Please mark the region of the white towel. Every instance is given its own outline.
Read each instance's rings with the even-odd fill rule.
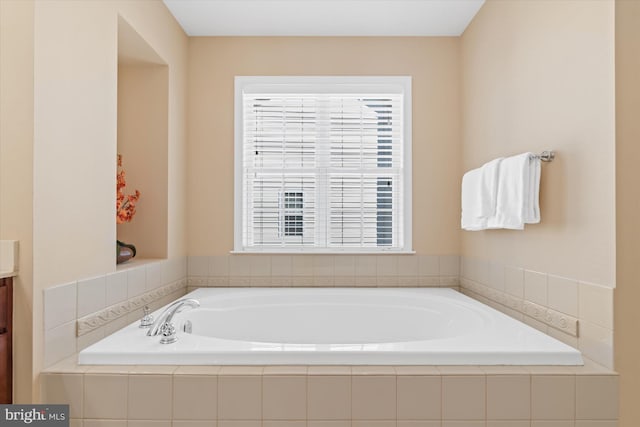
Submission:
[[[469,171],[463,176],[462,183],[462,210],[461,225],[463,229],[472,231],[486,229],[488,219],[495,215],[496,206],[499,170],[502,158],[498,158],[487,163],[480,168]]]
[[[522,230],[525,223],[536,223],[540,222],[539,201],[540,160],[531,153],[524,153],[519,155],[507,158],[502,161],[499,170],[496,209],[495,215],[488,220],[486,228],[500,228]]]

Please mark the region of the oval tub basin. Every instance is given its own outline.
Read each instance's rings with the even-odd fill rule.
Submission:
[[[202,304],[199,308],[183,311],[174,317],[179,340],[171,344],[159,344],[159,337],[148,337],[136,322],[81,351],[79,357],[79,364],[108,364],[247,365],[430,365],[582,365],[582,359],[579,351],[494,309],[451,289],[429,288],[400,289],[360,288],[201,288],[185,296],[196,299]],[[192,333],[182,332],[186,321],[192,322]],[[156,319],[161,309],[153,313]]]

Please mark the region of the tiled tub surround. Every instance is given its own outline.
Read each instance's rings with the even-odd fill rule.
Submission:
[[[119,266],[117,272],[48,288],[44,292],[45,366],[49,366],[85,348],[117,330],[142,317],[142,307],[147,304],[154,310],[178,298],[186,293],[186,258],[182,257],[166,260],[154,260],[138,261]]]
[[[49,403],[69,403],[73,427],[94,427],[108,425],[112,427],[205,427],[526,427],[612,427],[617,426],[618,376],[588,361],[584,367],[577,367],[385,366],[347,367],[263,366],[77,366],[71,358],[42,373],[42,401]]]
[[[587,357],[608,368],[613,368],[613,288],[506,265],[475,258],[461,257],[460,290],[465,293],[578,349]]]
[[[391,254],[375,255],[291,255],[231,254],[219,256],[188,256],[188,283],[190,288],[228,286],[236,287],[245,286],[318,286],[322,287],[343,286],[387,287],[394,286],[408,287],[429,286],[459,287],[459,255],[395,255]]]

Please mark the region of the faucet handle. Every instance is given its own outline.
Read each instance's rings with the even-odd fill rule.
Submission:
[[[162,344],[170,344],[176,342],[178,339],[176,335],[176,329],[173,324],[169,322],[165,322],[161,327],[160,332],[162,336],[160,342]]]
[[[146,304],[143,308],[143,316],[141,320],[140,319],[140,323],[139,327],[142,328],[150,328],[153,324],[154,320],[152,315],[150,315],[150,310],[149,308]]]

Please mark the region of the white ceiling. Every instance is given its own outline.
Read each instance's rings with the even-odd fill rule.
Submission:
[[[485,0],[162,0],[189,36],[458,36],[462,34]]]

